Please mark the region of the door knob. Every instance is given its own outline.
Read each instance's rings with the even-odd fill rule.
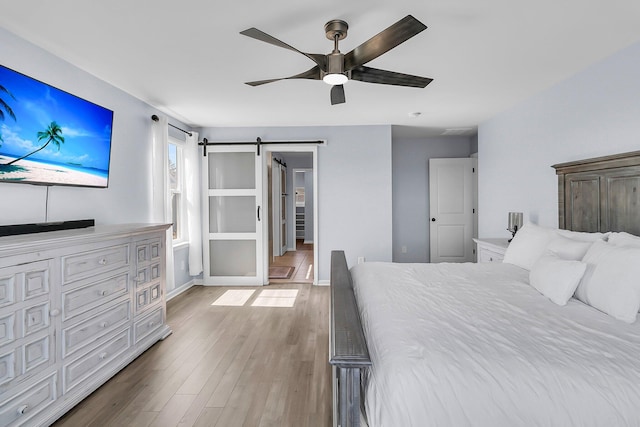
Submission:
[[[431,221],[434,222],[437,220],[435,218],[431,218]]]

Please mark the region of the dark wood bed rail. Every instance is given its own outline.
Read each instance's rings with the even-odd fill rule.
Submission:
[[[360,388],[361,370],[371,365],[369,354],[353,290],[352,281],[345,256],[344,251],[331,251],[331,302],[329,362],[333,368],[333,387],[334,425],[342,427],[356,427],[360,425]]]

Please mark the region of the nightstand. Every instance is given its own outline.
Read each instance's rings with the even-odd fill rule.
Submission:
[[[502,262],[504,258],[504,255],[509,244],[508,239],[494,238],[489,238],[477,239],[473,239],[477,246],[477,262]]]

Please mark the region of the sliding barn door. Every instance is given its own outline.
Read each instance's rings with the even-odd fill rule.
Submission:
[[[203,169],[205,188],[203,202],[204,259],[205,265],[203,276],[204,285],[262,285],[263,270],[262,253],[262,231],[263,217],[267,214],[262,212],[261,157],[257,156],[255,146],[223,146],[219,147],[207,147],[207,155],[204,159]]]

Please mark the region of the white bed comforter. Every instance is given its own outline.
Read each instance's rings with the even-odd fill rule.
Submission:
[[[354,286],[373,366],[365,376],[365,406],[370,427],[453,426],[640,426],[640,320],[631,326],[572,299],[565,308],[553,304],[528,284],[528,272],[512,265],[495,263],[471,264],[414,264],[366,263],[351,268]]]

